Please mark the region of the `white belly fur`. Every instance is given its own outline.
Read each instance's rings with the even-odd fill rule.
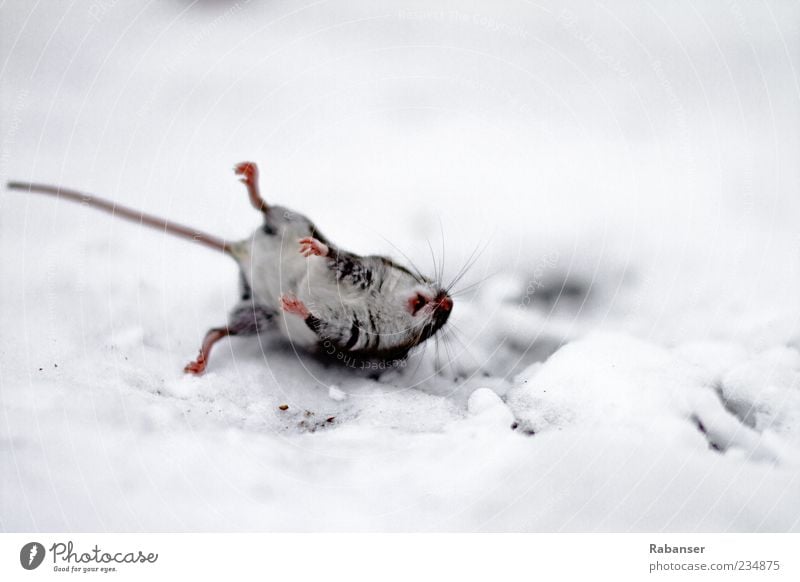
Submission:
[[[280,307],[280,298],[283,294],[295,296],[301,300],[314,312],[314,302],[320,300],[319,293],[312,290],[330,286],[325,259],[314,256],[306,258],[300,254],[298,239],[311,235],[309,224],[301,217],[285,212],[278,213],[275,207],[273,213],[285,218],[269,221],[277,230],[276,234],[267,234],[261,227],[249,238],[231,245],[232,252],[250,285],[256,303],[278,313],[276,320],[279,332],[296,345],[309,348],[317,344],[318,338],[299,316],[283,312]],[[311,285],[316,281],[322,285]]]

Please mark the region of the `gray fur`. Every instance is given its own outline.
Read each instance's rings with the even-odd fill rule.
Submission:
[[[230,245],[231,253],[240,265],[242,276],[242,301],[232,311],[228,327],[232,334],[247,335],[257,333],[273,327],[294,344],[332,354],[338,352],[366,359],[397,359],[405,357],[410,349],[432,336],[445,323],[447,316],[423,313],[411,315],[407,301],[419,291],[433,296],[439,291],[431,281],[381,256],[361,256],[337,248],[304,216],[283,207],[272,206],[264,214],[266,222],[247,239]],[[311,236],[328,245],[330,251],[327,257],[312,256],[307,258],[300,255],[298,239]],[[297,315],[281,312],[280,297],[285,294],[298,297],[312,313],[306,320]]]

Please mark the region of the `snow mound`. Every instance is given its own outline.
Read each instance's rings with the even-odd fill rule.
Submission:
[[[569,344],[557,352],[544,364],[535,364],[520,374],[508,396],[509,404],[519,420],[521,429],[534,433],[571,427],[584,431],[620,431],[666,444],[677,441],[689,446],[709,446],[718,450],[736,449],[752,458],[774,460],[792,456],[789,452],[779,453],[785,448],[772,434],[762,432],[767,422],[746,424],[727,407],[709,381],[709,371],[690,362],[673,351],[625,335],[592,334],[586,338]],[[745,373],[736,368],[729,375],[738,380],[739,393],[745,394],[748,410],[760,402],[762,410],[768,410],[770,402],[796,397],[795,386],[778,390],[759,390],[762,370],[746,365],[745,370],[756,377],[742,377]],[[793,430],[791,422],[799,408],[794,400],[790,411],[779,416],[786,431]],[[797,361],[782,353],[782,363],[796,367]],[[797,379],[789,370],[781,374],[785,382]],[[766,354],[767,365],[772,370],[774,355]],[[723,399],[730,400],[723,388]]]
[[[786,347],[776,347],[756,355],[737,365],[724,375],[719,387],[720,392],[727,408],[747,425],[761,432],[773,432],[790,441],[800,448],[800,353],[796,348]]]

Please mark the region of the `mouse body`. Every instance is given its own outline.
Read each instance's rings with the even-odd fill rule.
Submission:
[[[199,374],[205,371],[213,345],[227,336],[247,336],[276,331],[298,347],[347,360],[403,360],[414,347],[436,334],[448,320],[453,307],[453,299],[441,284],[384,256],[376,255],[361,256],[338,247],[320,232],[310,219],[287,208],[266,203],[259,193],[257,165],[244,161],[234,168],[247,188],[251,204],[262,213],[263,222],[248,238],[235,242],[229,242],[185,226],[124,207],[95,197],[62,188],[26,183],[9,183],[9,188],[54,195],[110,212],[117,216],[171,233],[226,253],[237,262],[240,272],[240,300],[230,313],[226,324],[209,330],[204,338],[197,358],[184,367],[186,373]]]

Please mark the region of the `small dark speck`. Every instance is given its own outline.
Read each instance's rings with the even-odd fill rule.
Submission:
[[[304,413],[306,417],[309,417],[314,415],[314,413],[306,409]]]
[[[335,420],[335,416],[331,416],[326,419],[326,422],[330,423],[334,421]]]
[[[278,408],[283,411],[287,410],[290,407],[286,404],[283,404],[278,407]]]
[[[514,422],[513,424],[512,422],[511,428],[512,430],[516,430],[519,426],[519,424],[518,422]]]
[[[58,364],[54,364],[54,367],[57,368],[58,368]]]
[[[39,367],[41,368],[38,368],[38,371],[43,371],[43,368]]]

